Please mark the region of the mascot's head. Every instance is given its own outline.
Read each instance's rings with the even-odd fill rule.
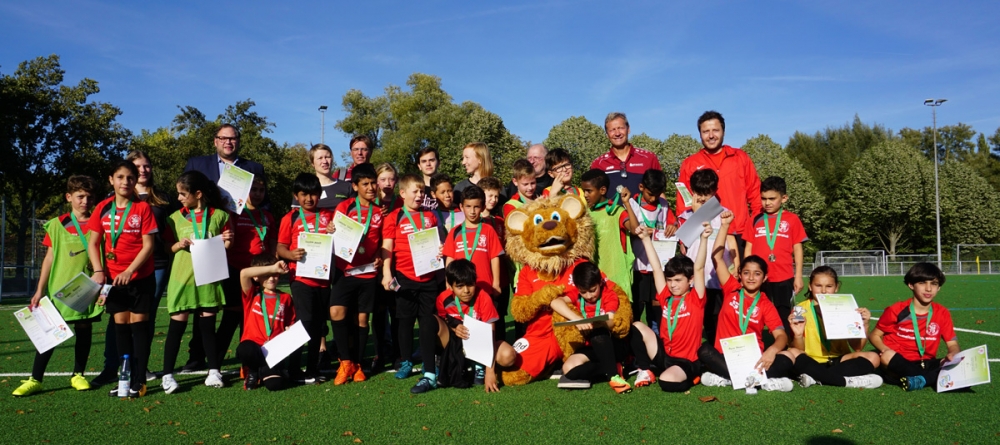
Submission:
[[[508,232],[506,251],[514,261],[527,265],[541,272],[557,274],[571,265],[580,257],[592,258],[594,250],[594,229],[584,201],[576,195],[568,194],[550,198],[542,198],[510,213],[505,219]]]

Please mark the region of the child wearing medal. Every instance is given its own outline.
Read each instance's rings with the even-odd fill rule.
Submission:
[[[369,367],[369,373],[379,373],[389,364],[395,363],[399,359],[398,342],[394,339],[398,338],[398,328],[395,316],[395,292],[389,291],[378,285],[376,291],[376,300],[371,318],[372,329],[375,340],[376,354]],[[375,202],[384,217],[394,210],[402,207],[402,200],[395,191],[398,179],[397,170],[390,163],[382,163],[376,167],[378,187],[378,193]],[[377,284],[382,282],[382,268],[378,267]],[[434,159],[436,168],[436,150]],[[424,204],[429,201],[425,197]],[[431,196],[427,192],[426,197]]]
[[[99,321],[104,309],[93,303],[82,313],[63,304],[56,293],[64,286],[82,272],[91,273],[87,254],[89,232],[85,228],[91,216],[91,210],[96,200],[96,183],[90,176],[73,175],[67,181],[66,201],[71,205],[71,212],[48,221],[44,224],[45,236],[43,243],[47,248],[41,267],[37,288],[28,306],[34,310],[43,296],[49,296],[65,321],[72,323],[76,339],[74,350],[75,354],[73,372],[70,383],[73,388],[79,391],[89,390],[91,386],[83,375],[92,344],[93,323]],[[54,348],[42,353],[36,353],[30,377],[12,392],[14,396],[27,396],[41,391],[45,370],[54,352]]]
[[[638,196],[632,197],[632,191],[623,186],[619,193],[628,199],[625,208],[628,214],[628,219],[625,223],[629,233],[632,250],[635,259],[633,268],[632,299],[633,321],[640,321],[644,311],[647,313],[646,324],[656,331],[661,317],[660,308],[655,301],[656,294],[654,281],[650,272],[653,267],[648,263],[644,245],[635,233],[637,227],[643,225],[654,230],[652,235],[653,241],[662,241],[672,236],[677,229],[675,216],[662,196],[666,186],[666,176],[661,170],[651,169],[644,172],[638,187]]]
[[[377,176],[375,168],[368,162],[353,167],[351,180],[355,196],[339,203],[335,213],[340,213],[362,225],[363,235],[350,263],[336,256],[336,270],[332,273],[341,274],[331,292],[329,311],[332,322],[334,338],[340,363],[333,385],[342,385],[348,381],[363,382],[366,378],[361,366],[367,344],[369,331],[369,315],[373,310],[379,286],[378,271],[381,264],[378,249],[381,243],[381,232],[383,217],[381,210],[374,202],[377,197]],[[356,340],[353,349],[350,341],[351,337]],[[331,232],[338,230],[334,223]]]
[[[249,267],[242,270],[240,276],[244,322],[244,330],[236,352],[245,371],[244,390],[252,390],[262,385],[271,391],[280,390],[285,386],[281,372],[287,359],[274,368],[269,367],[261,349],[262,345],[287,329],[294,323],[295,313],[291,295],[277,290],[280,275],[287,274],[289,270],[285,262],[277,260],[273,254],[266,253],[254,256]]]
[[[588,206],[591,219],[594,223],[595,237],[595,256],[594,261],[610,280],[619,285],[630,297],[633,277],[632,268],[634,257],[629,239],[629,231],[628,227],[629,215],[621,201],[622,195],[616,192],[613,199],[607,198],[610,181],[608,175],[601,169],[591,169],[581,176],[581,189]]]
[[[879,351],[882,366],[908,391],[918,390],[927,387],[935,388],[942,360],[936,358],[940,343],[945,342],[947,349],[945,360],[949,362],[960,350],[949,309],[933,301],[946,280],[940,268],[931,263],[921,262],[911,267],[903,279],[912,292],[912,298],[898,302],[886,308],[876,326],[868,335],[869,342]]]
[[[772,176],[761,182],[761,190],[762,213],[750,220],[744,234],[746,241],[744,256],[756,255],[767,260],[769,273],[768,278],[762,289],[777,309],[786,331],[791,333],[788,317],[794,304],[794,297],[803,287],[803,243],[809,240],[804,228],[797,215],[782,208],[788,200],[786,183],[783,178]]]
[[[716,267],[724,297],[718,320],[715,344],[707,342],[698,349],[698,356],[706,369],[701,378],[701,383],[706,386],[732,386],[720,340],[751,333],[755,336],[762,355],[755,368],[766,371],[767,380],[762,386],[763,390],[788,392],[794,388],[789,377],[793,364],[791,359],[778,353],[784,350],[788,342],[788,337],[774,306],[761,289],[768,277],[768,263],[762,258],[752,255],[743,259],[738,270],[739,277],[732,276],[727,267]],[[720,215],[722,222],[719,233],[727,233],[734,217],[732,212],[727,210]],[[716,266],[724,264],[722,248],[718,245],[712,250]],[[774,343],[765,350],[762,336],[765,326],[774,338]]]
[[[106,311],[114,317],[117,349],[119,355],[130,355],[131,369],[130,396],[139,397],[146,395],[146,374],[150,345],[149,313],[153,310],[153,296],[156,288],[152,255],[158,229],[152,209],[147,203],[138,201],[135,191],[139,171],[132,162],[123,160],[114,165],[109,179],[114,191],[114,195],[98,203],[86,227],[91,234],[88,243],[88,256],[94,272],[92,278],[95,282],[113,286],[108,293],[98,297],[97,304],[106,306]],[[117,397],[117,387],[108,394]]]
[[[482,222],[492,227],[497,234],[501,249],[505,246],[506,238],[506,229],[500,203],[502,188],[500,180],[491,176],[482,178],[478,185],[483,191],[485,198],[482,215]],[[512,291],[512,277],[514,273],[514,265],[505,252],[500,255],[500,273],[499,277],[500,293],[492,298],[495,307],[500,317],[494,324],[495,338],[505,338],[506,332],[506,326],[505,321]]]
[[[229,213],[224,210],[224,202],[216,185],[199,171],[187,171],[177,179],[176,186],[181,209],[173,213],[168,219],[164,238],[174,256],[167,288],[167,308],[171,317],[164,347],[164,361],[161,385],[165,393],[170,394],[179,388],[173,372],[182,339],[190,315],[195,313],[209,368],[208,375],[204,382],[206,386],[220,388],[224,385],[220,369],[220,355],[217,350],[215,325],[218,311],[226,302],[222,281],[196,286],[192,257],[189,249],[196,240],[205,240],[221,235],[227,247],[234,237],[229,227]]]

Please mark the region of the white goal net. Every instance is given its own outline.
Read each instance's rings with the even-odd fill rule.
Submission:
[[[815,260],[815,266],[828,266],[834,269],[841,276],[867,276],[886,275],[887,271],[887,265],[886,252],[883,250],[861,250],[857,251],[821,251],[817,252]]]

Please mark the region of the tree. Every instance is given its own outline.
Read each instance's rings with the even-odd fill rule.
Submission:
[[[578,181],[583,172],[587,171],[594,160],[608,150],[610,146],[605,132],[602,127],[591,122],[582,116],[573,116],[552,127],[543,143],[548,149],[561,148],[567,150],[572,158],[574,169],[574,181]]]
[[[525,147],[521,140],[506,129],[501,118],[494,113],[488,111],[478,104],[473,102],[464,102],[462,106],[464,117],[459,127],[452,137],[452,141],[440,152],[441,164],[441,170],[450,173],[456,180],[468,176],[461,164],[462,149],[467,143],[477,141],[486,143],[489,148],[494,164],[494,175],[503,183],[509,182],[512,176],[511,169],[514,162],[526,156]]]
[[[786,182],[789,199],[786,205],[787,209],[797,214],[805,227],[808,234],[813,238],[813,242],[806,244],[808,252],[814,252],[824,245],[823,238],[825,234],[822,229],[821,222],[826,207],[823,196],[816,187],[809,173],[798,161],[791,158],[782,147],[765,135],[759,135],[745,142],[742,148],[751,157],[762,180],[771,176],[782,177]]]
[[[686,158],[703,148],[701,143],[689,135],[679,135],[674,133],[664,140],[650,148],[658,157],[664,172],[668,180],[675,180],[679,178],[679,173],[680,165]],[[667,192],[667,196],[676,195]],[[636,147],[640,145],[633,142]]]
[[[941,212],[942,246],[952,246],[959,243],[968,244],[984,244],[1000,242],[1000,220],[996,219],[1000,212],[1000,194],[969,165],[952,159],[944,162],[939,168],[940,204]]]
[[[9,222],[16,236],[15,257],[16,264],[24,264],[32,218],[47,219],[66,206],[62,198],[66,178],[73,174],[85,174],[96,178],[99,184],[105,184],[110,161],[121,158],[132,135],[115,120],[122,112],[110,104],[92,101],[89,97],[100,92],[97,81],[85,77],[75,86],[63,85],[64,75],[57,54],[22,62],[13,75],[0,76],[0,156],[4,160],[0,170],[3,180],[3,192],[9,202],[12,218]],[[38,214],[32,215],[33,201],[41,206]]]
[[[831,231],[832,244],[841,249],[868,249],[881,247],[893,256],[902,249],[917,251],[926,249],[934,235],[934,190],[932,164],[916,149],[898,140],[883,142],[866,151],[850,168],[836,193],[837,199],[830,211],[825,224]]]
[[[967,124],[959,123],[955,125],[938,127],[937,138],[938,159],[943,162],[952,159],[957,160],[969,166],[980,176],[988,181],[995,190],[1000,190],[1000,152],[994,152],[990,146],[985,135],[980,132],[977,139],[975,130]],[[931,160],[932,156],[934,139],[933,127],[925,127],[919,130],[908,128],[900,130],[900,137],[908,144],[917,148]]]

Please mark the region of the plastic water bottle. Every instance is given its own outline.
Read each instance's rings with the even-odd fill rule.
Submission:
[[[129,355],[125,354],[123,357],[118,383],[118,398],[128,398],[130,387],[131,365]]]

